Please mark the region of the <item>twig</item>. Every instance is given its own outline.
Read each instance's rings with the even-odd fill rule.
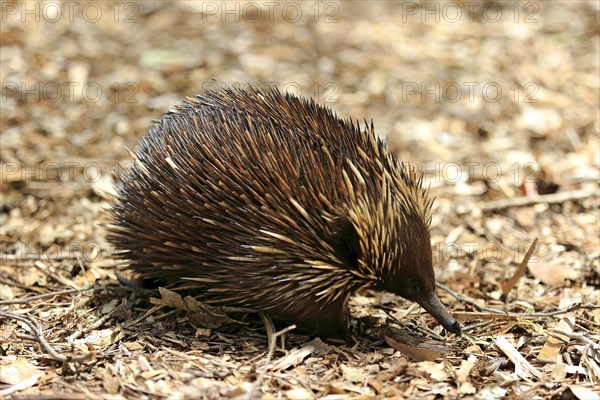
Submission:
[[[72,354],[63,355],[57,352],[46,340],[43,335],[42,329],[38,323],[30,318],[22,316],[17,314],[0,311],[0,317],[3,317],[17,320],[27,325],[33,333],[33,337],[51,357],[64,363],[73,362],[80,362],[91,358],[92,354],[91,352],[77,356]]]
[[[269,348],[270,348],[273,342],[276,341],[275,336],[274,336],[276,332],[274,323],[271,317],[263,312],[259,312],[259,315],[263,321],[266,330]]]
[[[553,312],[535,313],[513,313],[484,306],[479,304],[473,300],[463,297],[446,286],[440,283],[436,283],[436,286],[447,292],[458,301],[471,305],[477,309],[477,310],[512,317],[546,317],[559,315],[571,312],[575,310],[582,309],[592,310],[595,309],[600,309],[600,305],[586,304],[588,305],[576,304],[566,309],[551,311]]]
[[[25,262],[29,263],[32,260],[40,260],[40,255],[36,254],[16,254],[0,253],[0,261]],[[59,254],[51,256],[53,261],[59,261],[76,259],[78,255],[76,254],[71,255],[71,254]]]
[[[415,330],[418,330],[420,334],[429,337],[439,341],[444,341],[444,338],[428,328],[419,326],[420,325],[415,324]],[[387,316],[389,318],[394,322],[400,326],[410,331],[410,327],[391,314],[392,311],[386,308],[379,306],[377,308],[383,311]],[[409,315],[411,311],[414,308],[412,304],[409,309],[408,313],[404,313],[404,317],[405,316]]]
[[[75,332],[69,336],[70,341],[71,340],[79,339],[85,332],[89,332],[99,328],[101,326],[107,321],[112,318],[117,314],[123,311],[127,305],[127,301],[124,297],[120,304],[111,311],[102,317],[99,318],[90,325]]]
[[[273,340],[269,344],[269,348],[265,359],[265,363],[259,375],[247,393],[246,399],[250,400],[256,397],[255,394],[256,390],[260,387],[267,371],[269,367],[271,359],[275,350],[276,344],[276,338],[283,335],[288,332],[296,328],[296,325],[292,325],[277,332],[273,336]]]
[[[568,336],[567,337],[578,340],[584,343],[588,344],[593,348],[598,351],[600,351],[600,345],[588,338],[584,335],[580,333],[570,332],[560,329],[553,329],[549,334],[561,340],[565,340],[558,335]]]
[[[600,192],[587,190],[581,189],[583,190],[575,190],[531,197],[518,197],[503,199],[480,203],[480,204],[461,207],[457,208],[457,214],[467,214],[476,209],[483,211],[491,211],[504,209],[512,207],[517,207],[526,206],[543,203],[554,204],[575,200],[581,200],[599,196]]]
[[[498,336],[495,340],[496,346],[512,361],[515,366],[515,371],[516,375],[522,378],[534,378],[538,380],[543,379],[543,374],[524,358],[513,345],[508,342],[504,336]]]
[[[145,312],[143,312],[145,313],[134,320],[132,320],[128,321],[123,324],[123,327],[129,329],[131,328],[140,322],[144,320],[157,311],[161,309],[166,306],[159,305],[155,305],[155,306]],[[173,310],[169,312],[166,314],[178,312],[180,310]]]
[[[4,398],[9,395],[16,392],[24,390],[36,384],[39,379],[43,376],[43,373],[38,373],[15,384],[1,391],[0,392],[0,398]]]
[[[62,295],[89,291],[112,290],[118,290],[131,291],[134,289],[127,287],[121,287],[117,286],[111,287],[102,287],[88,286],[90,287],[79,289],[70,289],[52,292],[46,293],[41,294],[19,299],[8,300],[0,301],[0,305],[4,305],[25,304],[35,300]]]
[[[21,284],[18,283],[11,280],[0,278],[0,284],[5,284],[5,285],[14,287],[26,290],[31,290],[33,291],[37,289],[38,291],[42,289],[41,288],[33,287]],[[0,262],[2,262],[1,258],[0,257]]]
[[[515,273],[511,278],[507,280],[501,285],[502,293],[504,300],[508,299],[508,295],[513,288],[521,277],[524,276],[527,269],[527,265],[530,259],[534,252],[537,248],[538,239],[536,238],[527,251],[526,254]]]
[[[48,297],[52,297],[65,294],[69,294],[87,291],[98,289],[91,286],[86,288],[80,289],[70,289],[40,294],[25,298],[9,300],[0,301],[0,305],[26,304],[31,301],[42,299]]]
[[[50,268],[42,262],[38,260],[34,262],[34,266],[40,270],[40,271],[49,276],[62,285],[70,287],[74,289],[80,289],[77,284],[76,284],[71,280],[60,275],[56,272],[54,267]]]
[[[462,329],[463,332],[476,329],[489,324],[489,322],[485,321],[483,322],[476,323],[468,326],[463,326]]]
[[[551,311],[553,312],[537,313],[522,314],[516,313],[510,313],[516,316],[524,315],[534,317],[541,317],[554,316],[563,314],[580,309],[591,310],[596,309],[600,309],[600,305],[586,304],[587,305],[580,304],[576,304],[566,309]]]
[[[462,296],[448,288],[447,286],[440,283],[436,283],[437,287],[449,293],[453,297],[457,300],[467,304],[471,305],[480,311],[484,311],[497,314],[502,314],[506,316],[507,312],[484,306],[481,305],[475,301]]]

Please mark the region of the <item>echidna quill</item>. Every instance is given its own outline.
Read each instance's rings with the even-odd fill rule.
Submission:
[[[121,179],[109,229],[109,238],[121,251],[119,256],[130,261],[130,268],[143,278],[191,283],[210,302],[222,305],[236,305],[263,312],[277,320],[296,324],[310,333],[326,336],[345,336],[348,331],[348,297],[363,287],[391,292],[418,303],[449,331],[460,334],[460,325],[446,310],[436,295],[429,230],[431,201],[420,177],[415,176],[389,152],[370,126],[361,129],[358,124],[338,118],[332,111],[313,102],[275,91],[263,92],[251,89],[215,91],[189,98],[159,119],[139,145],[132,168]]]

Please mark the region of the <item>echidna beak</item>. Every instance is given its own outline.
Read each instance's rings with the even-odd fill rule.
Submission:
[[[440,301],[438,297],[434,293],[429,297],[421,299],[417,299],[416,302],[420,305],[436,319],[444,328],[450,332],[457,334],[461,334],[461,327],[459,323],[453,316],[449,314],[445,307]]]

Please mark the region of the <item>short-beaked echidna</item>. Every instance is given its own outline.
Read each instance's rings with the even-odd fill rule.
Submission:
[[[423,186],[421,177],[413,174],[389,152],[374,132],[372,124],[361,129],[358,123],[338,118],[331,110],[293,95],[249,89],[213,91],[190,98],[161,117],[141,141],[134,157],[135,161],[117,187],[118,197],[112,207],[108,238],[120,249],[119,257],[130,260],[130,268],[144,278],[192,283],[208,302],[225,305],[236,305],[256,310],[319,335],[342,336],[347,333],[349,295],[363,288],[388,291],[418,303],[430,313],[450,332],[460,333],[460,325],[445,309],[436,295],[429,229],[432,202]]]

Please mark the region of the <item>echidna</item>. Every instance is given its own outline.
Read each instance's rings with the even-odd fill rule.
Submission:
[[[391,292],[418,303],[430,313],[450,332],[460,333],[460,325],[445,309],[436,295],[429,230],[431,201],[421,179],[396,159],[376,136],[372,124],[361,129],[358,123],[338,118],[330,109],[279,91],[239,90],[228,89],[210,92],[190,98],[160,118],[139,145],[132,168],[121,179],[109,229],[109,238],[121,251],[119,256],[130,261],[130,268],[142,277],[166,281],[191,282],[207,301],[222,305],[237,305],[263,312],[277,320],[294,323],[312,333],[325,336],[343,336],[347,333],[348,297],[359,289],[368,288]]]

